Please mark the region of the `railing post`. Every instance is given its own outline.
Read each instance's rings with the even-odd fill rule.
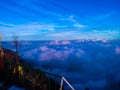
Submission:
[[[58,90],[62,90],[63,86],[63,77],[61,78],[60,89]]]
[[[69,84],[67,85],[72,89],[70,90],[75,90],[69,82],[63,77],[63,80],[67,83],[65,84]]]

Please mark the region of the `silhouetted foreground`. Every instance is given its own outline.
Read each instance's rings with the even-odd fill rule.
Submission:
[[[21,61],[19,56],[14,52],[10,50],[4,49],[3,50],[4,54],[3,59],[4,65],[3,63],[3,68],[0,72],[0,81],[4,83],[3,84],[0,88],[0,90],[7,90],[14,85],[15,86],[23,88],[27,90],[59,90],[60,86],[57,82],[58,81],[53,80],[53,78],[48,77],[45,72],[42,71],[38,69],[34,69],[30,67],[28,67],[30,66]],[[62,77],[55,75],[57,76],[53,75],[56,77],[60,78]]]

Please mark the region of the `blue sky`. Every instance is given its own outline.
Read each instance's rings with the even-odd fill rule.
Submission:
[[[118,0],[0,0],[0,12],[1,10],[0,17],[0,32],[3,36],[3,40],[12,40],[13,33],[14,33],[19,36],[20,41],[21,40],[48,40],[65,39],[93,39],[97,38],[108,39],[120,39],[120,23],[119,25],[120,19],[120,5],[119,7],[120,1]]]

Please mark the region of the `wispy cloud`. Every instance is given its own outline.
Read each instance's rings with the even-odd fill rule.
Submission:
[[[89,30],[86,30],[82,29],[84,30],[78,29],[74,29],[74,28],[71,30],[63,30],[56,32],[58,31],[53,32],[48,34],[48,36],[53,37],[58,39],[62,39],[60,38],[65,37],[64,39],[66,40],[67,39],[72,39],[70,40],[77,39],[93,39],[97,38],[102,39],[119,39],[120,37],[120,31],[118,30],[101,30],[103,31],[97,30],[91,30],[87,29]]]
[[[78,28],[85,28],[89,26],[82,24],[77,20],[76,20],[74,15],[71,15],[65,18],[61,18],[60,20],[65,21],[69,21],[69,23],[72,23],[72,26]]]
[[[47,32],[54,31],[55,29],[56,28],[61,26],[58,26],[51,24],[52,25],[48,24],[32,23],[34,22],[26,24],[21,24],[17,25],[5,23],[4,22],[0,22],[0,24],[4,25],[2,27],[1,29],[0,27],[0,33],[4,34],[2,35],[6,37],[9,36],[13,35],[11,34],[13,33],[18,34],[18,33],[22,36],[32,35],[39,34]],[[11,27],[8,27],[9,26]]]
[[[9,25],[11,27],[3,26],[0,28],[0,33],[2,33],[4,40],[7,39],[5,40],[10,40],[13,34],[12,33],[18,34],[21,38],[23,40],[30,39],[34,40],[38,39],[37,40],[41,39],[48,40],[66,40],[70,39],[68,40],[79,39],[89,39],[100,38],[104,39],[102,38],[111,39],[116,39],[120,38],[120,31],[118,30],[101,30],[101,31],[96,29],[92,30],[89,30],[86,25],[82,25],[80,24],[75,20],[73,20],[74,23],[73,24],[76,28],[73,27],[73,28],[65,26],[65,25],[46,24],[39,23],[33,22],[25,24],[21,24],[17,25],[5,23],[3,22],[4,23],[0,22],[5,25]],[[71,18],[73,18],[72,16]]]
[[[88,26],[84,25],[77,23],[76,23],[72,26],[80,28],[86,28]]]
[[[96,16],[95,16],[91,18],[98,19],[103,19],[101,20],[109,18],[114,15],[118,13],[118,11],[111,11],[113,12],[106,13]]]
[[[77,22],[77,19],[76,21],[73,15],[72,15],[68,17],[68,21],[69,20],[73,22]]]
[[[4,22],[0,22],[0,26],[1,26],[5,27],[3,26],[8,27],[12,27],[16,25],[12,24],[9,24]]]

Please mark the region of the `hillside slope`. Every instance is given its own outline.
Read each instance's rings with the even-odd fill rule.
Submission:
[[[7,49],[3,49],[4,54],[3,61],[4,59],[4,64],[3,71],[0,72],[0,81],[5,83],[0,88],[0,90],[6,89],[6,90],[12,86],[15,85],[15,86],[25,88],[27,90],[39,90],[37,89],[42,90],[59,90],[59,85],[56,81],[51,78],[47,76],[46,77],[46,73],[40,70],[34,69],[27,64],[25,63],[24,62],[16,53],[12,51]],[[19,67],[21,67],[21,71],[19,71]]]

